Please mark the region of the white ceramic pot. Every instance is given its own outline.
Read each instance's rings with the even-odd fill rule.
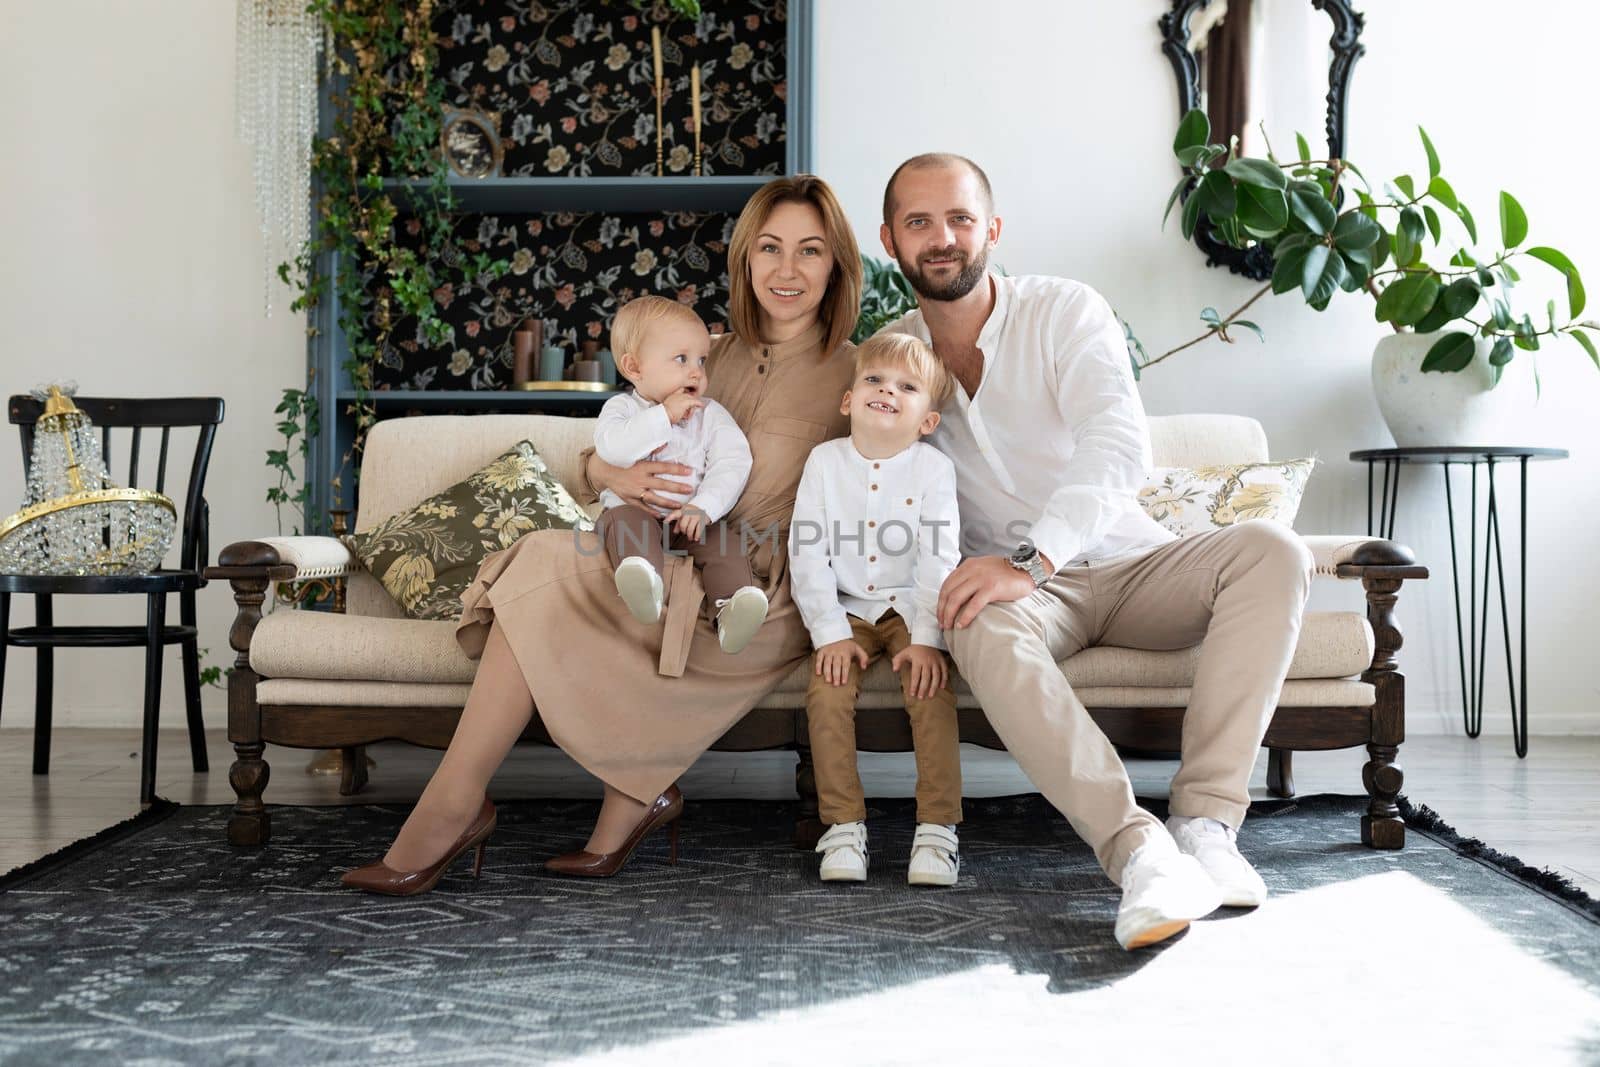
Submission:
[[[1382,414],[1398,447],[1523,445],[1536,397],[1531,354],[1520,350],[1505,368],[1498,386],[1493,384],[1487,356],[1492,344],[1480,337],[1472,363],[1459,372],[1422,372],[1422,360],[1443,332],[1423,334],[1388,333],[1377,344],[1372,363],[1373,389]]]

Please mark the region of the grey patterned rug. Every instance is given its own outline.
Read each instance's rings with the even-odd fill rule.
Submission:
[[[225,807],[180,808],[0,882],[0,1061],[11,1063],[467,1063],[660,1061],[678,1049],[717,1061],[719,1040],[747,1063],[817,1061],[804,1042],[836,1025],[850,1026],[846,1062],[902,1062],[894,1046],[862,1045],[860,1011],[889,1023],[898,1012],[939,1012],[923,1020],[952,1054],[968,1035],[998,1048],[983,1018],[989,1009],[1029,1020],[1092,1006],[1095,1020],[1148,1000],[1140,984],[1227,971],[1234,952],[1263,964],[1281,944],[1300,979],[1327,972],[1391,1006],[1413,998],[1405,937],[1450,918],[1461,928],[1443,939],[1494,938],[1554,984],[1540,1005],[1600,1005],[1600,926],[1586,910],[1414,830],[1403,852],[1371,852],[1356,840],[1361,799],[1325,796],[1256,806],[1239,839],[1274,893],[1259,913],[1224,912],[1152,952],[1123,953],[1110,936],[1118,894],[1064,822],[1037,796],[968,801],[960,885],[950,890],[911,890],[903,881],[913,814],[908,800],[873,802],[873,879],[857,887],[818,884],[813,854],[788,847],[793,807],[773,802],[689,801],[679,865],[666,865],[664,838],[648,842],[620,878],[589,882],[546,875],[539,861],[580,844],[596,809],[590,802],[503,803],[481,881],[463,860],[432,894],[404,901],[353,894],[338,885],[339,873],[379,855],[405,815],[400,807],[274,808],[274,843],[263,851],[237,851],[224,844]],[[1591,1024],[1565,1045],[1578,1062],[1600,1048]],[[1479,946],[1471,958],[1506,974]],[[964,1010],[967,1021],[953,1032],[950,1010]],[[923,1049],[903,1062],[941,1062]],[[1322,928],[1348,922],[1348,936]]]

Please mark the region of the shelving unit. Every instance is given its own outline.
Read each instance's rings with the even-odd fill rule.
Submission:
[[[463,213],[619,212],[623,213],[738,212],[754,192],[771,179],[771,175],[645,176],[578,178],[501,177],[481,179],[450,178],[449,184]],[[353,508],[356,479],[343,458],[354,433],[354,419],[343,410],[356,395],[342,368],[348,352],[337,325],[339,309],[331,295],[314,310],[308,352],[314,395],[322,412],[321,432],[310,438],[306,472],[312,514],[321,518],[308,533],[326,533],[335,480],[343,487],[340,506]],[[494,411],[593,416],[612,393],[488,390],[479,391],[398,389],[371,393],[379,419],[409,411]],[[785,117],[785,173],[806,173],[812,169],[813,147],[812,105],[814,0],[790,0],[787,16],[787,89]],[[388,180],[383,187],[402,201],[424,186],[421,181]],[[325,86],[319,126],[325,136],[332,123],[332,106]],[[325,256],[318,268],[332,276],[342,267],[333,256]]]

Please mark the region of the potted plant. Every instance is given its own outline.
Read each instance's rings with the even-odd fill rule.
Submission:
[[[1527,246],[1528,222],[1514,196],[1502,191],[1499,203],[1499,247],[1492,253],[1479,252],[1477,220],[1440,172],[1439,158],[1425,131],[1418,127],[1429,171],[1424,181],[1402,174],[1375,193],[1355,165],[1344,159],[1313,159],[1305,138],[1296,134],[1297,159],[1284,163],[1268,148],[1266,159],[1239,155],[1236,144],[1212,144],[1206,113],[1192,109],[1180,122],[1173,149],[1185,172],[1169,199],[1163,224],[1181,200],[1181,229],[1187,240],[1204,224],[1231,247],[1260,250],[1272,258],[1271,280],[1228,317],[1208,307],[1201,315],[1208,328],[1202,336],[1152,359],[1133,355],[1136,373],[1210,336],[1231,340],[1229,329],[1260,330],[1240,315],[1264,294],[1297,292],[1313,310],[1324,310],[1339,292],[1365,292],[1374,300],[1374,317],[1395,330],[1378,343],[1372,371],[1378,402],[1399,446],[1497,443],[1510,408],[1524,398],[1510,396],[1508,367],[1527,383],[1529,400],[1538,388],[1532,358],[1517,360],[1519,352],[1536,353],[1544,341],[1571,337],[1600,368],[1593,332],[1600,333],[1600,322],[1579,319],[1587,301],[1579,271],[1565,254],[1549,246]],[[1556,301],[1548,301],[1538,324],[1530,313],[1515,311],[1512,290],[1520,279],[1514,260],[1535,259],[1560,272],[1566,282],[1566,321],[1559,321]],[[1446,219],[1466,235],[1466,242],[1446,238]],[[1343,207],[1353,191],[1354,206]]]

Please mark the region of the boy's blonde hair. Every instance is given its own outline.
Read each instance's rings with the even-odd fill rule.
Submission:
[[[641,343],[653,325],[668,319],[676,319],[687,323],[691,322],[704,328],[704,323],[691,308],[674,300],[652,295],[644,295],[634,298],[618,310],[613,320],[610,337],[612,350],[616,359],[628,352],[637,354]]]
[[[872,336],[857,347],[855,355],[855,374],[857,378],[867,369],[873,367],[893,367],[906,369],[919,381],[930,396],[931,410],[938,411],[949,401],[954,389],[954,379],[928,345],[913,335],[902,333],[886,333]]]

